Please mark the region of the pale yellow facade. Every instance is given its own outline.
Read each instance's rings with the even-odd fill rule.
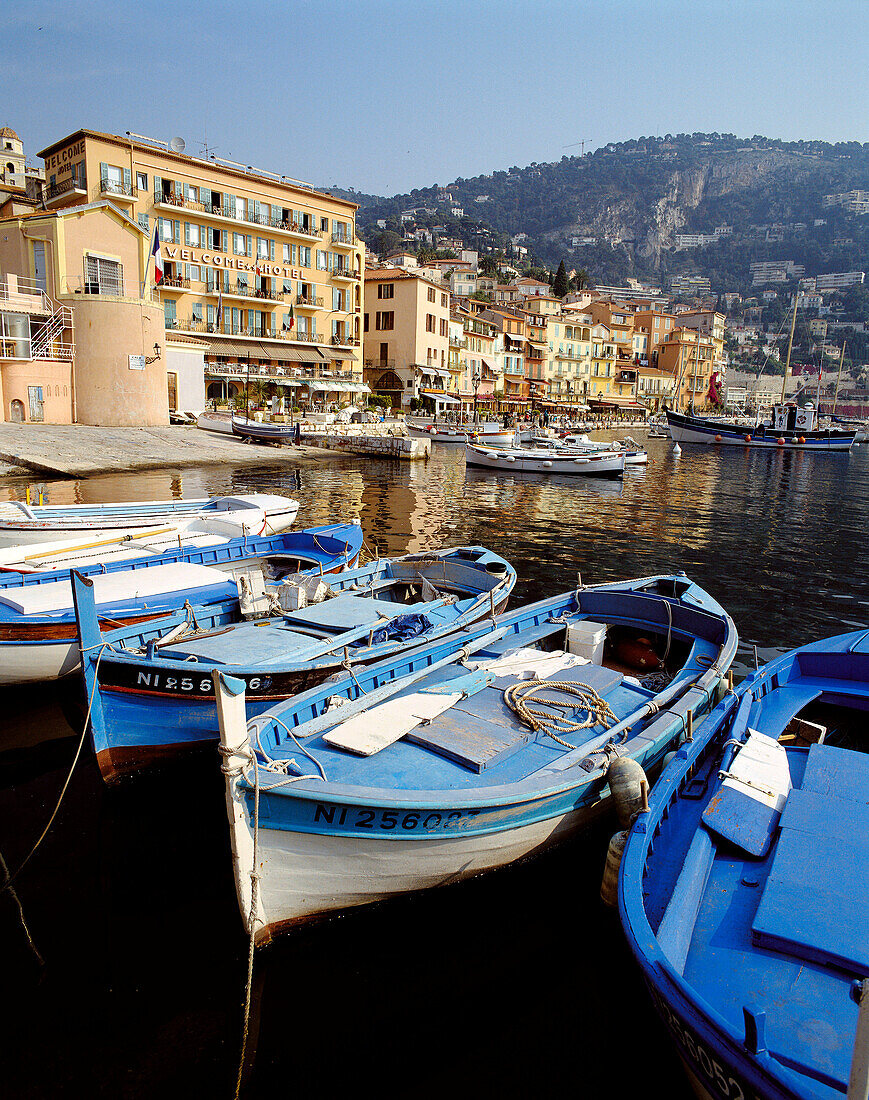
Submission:
[[[443,285],[409,270],[394,268],[378,268],[367,272],[365,278],[365,304],[362,327],[365,381],[372,392],[391,399],[393,408],[409,411],[412,404],[427,396],[447,394],[454,372],[450,368],[450,294]]]
[[[363,392],[361,350],[362,284],[364,245],[355,234],[355,205],[288,178],[221,160],[193,157],[153,141],[81,130],[40,152],[45,161],[47,206],[58,209],[107,198],[143,229],[148,295],[155,278],[149,251],[157,231],[165,276],[154,292],[161,309],[165,340],[194,335],[203,337],[207,396],[213,400],[238,396],[248,378],[261,382],[288,400],[309,409],[346,403]]]

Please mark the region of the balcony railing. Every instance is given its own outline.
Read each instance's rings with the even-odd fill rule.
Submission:
[[[138,190],[134,185],[111,179],[107,177],[101,177],[99,186],[94,195],[94,198],[105,196],[114,196],[135,199],[138,195]]]
[[[75,193],[83,195],[87,194],[86,181],[80,180],[75,177],[69,179],[58,183],[47,185],[43,190],[43,195],[47,203],[70,193]]]
[[[190,279],[174,275],[166,275],[159,285],[163,288],[172,289],[190,289]]]
[[[269,291],[259,288],[255,288],[243,283],[234,284],[208,284],[205,289],[205,293],[214,296],[221,294],[237,297],[267,301],[285,301],[288,297],[292,297],[292,293],[283,291]]]
[[[155,193],[154,204],[187,209],[211,217],[220,217],[240,224],[257,225],[311,239],[319,240],[322,236],[322,232],[310,226],[304,226],[294,221],[276,218],[262,214],[257,214],[249,211],[241,212],[229,206],[224,205],[206,204],[189,198],[175,191]]]
[[[333,269],[331,273],[335,278],[351,279],[355,279],[359,278],[358,273],[350,269],[338,267]]]
[[[364,367],[372,369],[395,370],[395,359],[364,359]]]
[[[331,235],[331,243],[337,245],[344,247],[353,247],[357,242],[357,237],[353,234],[345,234],[339,233]]]
[[[296,299],[296,305],[303,308],[323,308],[324,301],[322,297],[306,296],[299,295]]]

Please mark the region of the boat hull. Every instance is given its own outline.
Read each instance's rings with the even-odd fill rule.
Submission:
[[[719,422],[668,412],[669,434],[674,443],[748,447],[772,450],[829,451],[849,451],[854,442],[855,433],[831,430],[781,434],[777,430],[767,427],[760,435],[755,428],[730,422]]]
[[[465,880],[506,866],[572,837],[607,808],[597,796],[593,796],[576,808],[495,832],[410,839],[402,835],[394,839],[367,838],[362,844],[356,837],[261,828],[257,837],[261,877],[259,887],[263,922],[255,934],[258,946],[268,943],[283,930],[345,910]],[[367,820],[368,815],[386,813],[388,820],[423,823],[435,817],[449,818],[450,812],[461,822],[461,811],[412,811],[389,815],[389,810],[353,806],[350,815],[353,820]],[[333,812],[336,819],[350,808],[341,806]]]
[[[408,425],[407,429],[410,437],[430,439],[433,443],[460,445],[475,441],[492,446],[511,446],[515,439],[515,432],[511,430],[486,430],[485,428],[464,430],[448,428],[424,427]]]
[[[276,424],[245,420],[241,418],[233,417],[231,424],[232,435],[258,442],[281,443],[292,443],[296,429],[296,425],[286,424]]]
[[[466,447],[466,463],[471,466],[502,471],[508,473],[518,472],[578,476],[620,477],[623,473],[625,464],[625,453],[608,451],[564,456],[560,456],[555,452],[538,453],[509,449],[502,454],[469,443]]]

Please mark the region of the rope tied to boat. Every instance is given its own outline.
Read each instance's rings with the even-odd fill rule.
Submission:
[[[607,729],[619,720],[604,698],[591,687],[568,681],[557,681],[535,678],[516,682],[504,691],[503,698],[506,705],[535,732],[541,731],[567,749],[571,750],[577,747],[564,739],[559,734],[568,734],[600,725]],[[537,693],[546,689],[555,690],[572,697],[571,701],[540,697]],[[585,712],[585,718],[572,719],[555,711]]]

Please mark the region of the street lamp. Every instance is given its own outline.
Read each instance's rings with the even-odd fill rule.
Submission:
[[[481,378],[481,371],[479,367],[475,367],[473,372],[474,392],[474,421],[475,425],[478,424],[478,391]]]

